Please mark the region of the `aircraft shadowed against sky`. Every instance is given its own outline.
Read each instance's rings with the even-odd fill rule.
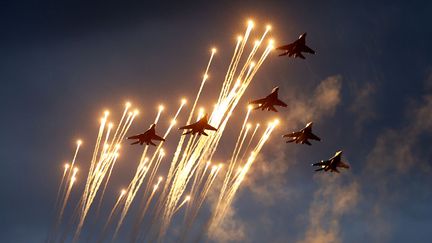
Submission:
[[[313,166],[317,166],[321,168],[316,169],[315,171],[327,171],[340,173],[341,172],[337,169],[339,168],[343,168],[348,169],[351,167],[349,165],[341,160],[342,155],[342,151],[337,151],[334,156],[328,160],[324,161],[323,160],[320,162],[312,164]]]
[[[264,110],[278,112],[274,106],[288,107],[287,106],[287,104],[282,101],[278,98],[278,95],[279,87],[275,87],[269,95],[264,98],[256,100],[250,101],[249,104],[251,104],[258,105],[252,109],[256,110],[259,109]]]
[[[285,142],[287,143],[291,143],[293,142],[303,144],[311,145],[311,143],[307,140],[311,139],[312,140],[321,141],[321,139],[319,137],[312,133],[312,122],[309,122],[306,126],[306,127],[297,132],[294,132],[283,135],[283,137],[291,138]]]
[[[183,135],[191,134],[194,135],[198,134],[199,135],[203,135],[208,136],[208,134],[204,131],[206,130],[217,131],[217,128],[216,128],[212,126],[208,123],[208,114],[206,114],[196,122],[191,124],[180,127],[179,130],[187,130]]]
[[[145,132],[144,133],[128,137],[127,139],[138,139],[138,141],[132,143],[132,145],[134,144],[138,144],[143,145],[145,142],[148,146],[150,144],[154,146],[156,146],[157,145],[153,143],[152,140],[165,141],[165,139],[157,135],[155,130],[156,124],[152,124],[149,129]]]
[[[313,54],[316,52],[306,45],[306,37],[307,33],[303,33],[303,34],[299,36],[298,40],[297,40],[292,43],[275,48],[278,50],[282,50],[284,52],[278,55],[283,56],[287,55],[290,57],[294,56],[293,57],[297,58],[298,57],[304,59],[305,59],[304,54],[303,56],[302,52]]]

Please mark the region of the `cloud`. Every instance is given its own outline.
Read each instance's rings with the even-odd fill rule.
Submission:
[[[308,227],[303,238],[297,242],[302,243],[335,243],[342,242],[340,235],[340,221],[343,216],[353,211],[359,200],[360,196],[359,184],[354,181],[347,185],[343,185],[343,181],[341,176],[334,176],[326,174],[317,174],[315,179],[320,186],[314,193],[314,198],[309,209],[309,218]]]
[[[399,173],[406,173],[414,164],[418,165],[423,162],[422,167],[426,169],[427,165],[423,159],[415,154],[416,149],[420,143],[421,136],[429,134],[432,132],[432,95],[427,95],[423,97],[421,104],[413,104],[406,115],[408,123],[403,128],[391,129],[385,130],[377,139],[374,147],[368,156],[367,163],[367,170],[373,173],[382,173],[389,170]]]
[[[369,121],[377,117],[377,115],[374,109],[374,101],[373,96],[376,92],[377,89],[375,84],[370,83],[366,83],[361,87],[354,87],[354,99],[349,109],[350,112],[356,115],[356,120],[355,118],[354,124],[355,130],[357,134],[361,134],[364,124]]]
[[[260,156],[257,158],[248,174],[249,175],[244,182],[245,186],[251,191],[253,197],[263,205],[270,206],[281,200],[285,200],[289,197],[292,198],[295,191],[290,189],[287,185],[286,177],[286,173],[291,165],[290,161],[286,159],[285,153],[281,152],[283,148],[281,148],[284,144],[280,143],[264,156]]]
[[[213,230],[211,234],[208,235],[210,239],[216,242],[222,243],[229,242],[247,242],[246,226],[245,222],[241,221],[240,219],[236,217],[234,208],[230,205],[222,222],[218,226],[217,228]]]
[[[303,124],[313,120],[315,121],[327,117],[331,117],[334,113],[338,104],[340,103],[341,99],[342,77],[339,75],[335,75],[327,78],[320,82],[320,83],[316,88],[313,95],[303,94],[299,94],[291,99],[289,103],[290,105],[288,114],[287,121],[296,125]]]
[[[371,217],[366,219],[368,223],[370,235],[381,242],[389,242],[391,239],[391,234],[393,225],[389,206],[404,199],[407,195],[395,189],[404,186],[405,180],[414,181],[410,176],[410,172],[415,168],[418,179],[424,176],[429,179],[432,172],[432,168],[430,164],[430,160],[432,155],[424,145],[424,138],[432,135],[432,94],[426,94],[417,101],[413,101],[408,107],[405,117],[406,121],[403,126],[391,129],[387,129],[378,135],[374,145],[366,159],[366,164],[362,176],[364,180],[365,186],[368,186],[368,193],[375,196],[367,200],[370,208]],[[428,87],[430,81],[428,79],[425,87]]]

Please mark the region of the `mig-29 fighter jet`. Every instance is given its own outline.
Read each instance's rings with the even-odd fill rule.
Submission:
[[[275,87],[272,91],[273,92],[264,98],[256,100],[249,102],[249,104],[253,104],[258,105],[253,109],[255,110],[260,109],[262,110],[267,109],[268,111],[272,110],[270,111],[278,112],[275,108],[274,106],[278,106],[287,107],[287,104],[282,101],[278,99],[278,93],[279,87]]]
[[[152,124],[150,128],[146,131],[144,133],[129,137],[126,138],[129,139],[138,139],[138,141],[132,143],[131,145],[138,144],[143,145],[145,142],[148,146],[150,144],[154,146],[156,146],[156,144],[152,142],[152,140],[165,141],[165,139],[157,135],[155,129],[156,124]]]
[[[196,122],[189,125],[184,126],[179,128],[179,130],[185,130],[183,129],[190,130],[185,133],[182,135],[190,134],[194,135],[198,133],[198,135],[203,135],[208,136],[208,134],[204,131],[207,130],[217,131],[217,128],[215,128],[208,123],[208,116],[206,113],[205,116]]]
[[[290,57],[294,56],[295,58],[299,57],[303,59],[305,59],[305,58],[302,53],[303,52],[314,54],[315,54],[315,51],[310,48],[305,44],[306,38],[307,33],[304,33],[295,41],[289,44],[275,48],[279,50],[285,51],[283,53],[279,54],[279,56],[283,56],[287,55]]]
[[[294,142],[298,144],[304,144],[311,145],[311,142],[310,144],[309,139],[320,141],[322,140],[319,137],[312,133],[312,122],[309,122],[306,126],[306,127],[297,132],[293,132],[285,135],[283,135],[283,137],[287,137],[291,139],[285,142],[287,143],[291,143]]]
[[[344,168],[348,169],[351,167],[346,163],[342,162],[341,159],[342,151],[337,151],[334,156],[328,160],[324,161],[323,160],[320,162],[312,164],[312,166],[316,166],[321,167],[315,170],[316,171],[327,171],[340,173],[341,172],[337,169],[340,168]]]

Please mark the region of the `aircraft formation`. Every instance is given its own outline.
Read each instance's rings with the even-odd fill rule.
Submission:
[[[276,48],[276,50],[284,51],[277,56],[283,56],[287,55],[289,57],[305,59],[305,56],[301,53],[306,53],[315,54],[315,51],[306,45],[306,37],[307,33],[303,33],[293,42]],[[278,95],[279,87],[274,87],[270,94],[263,98],[250,101],[249,104],[256,106],[252,109],[255,110],[278,112],[275,106],[282,107],[289,107],[286,103],[279,99]],[[309,122],[303,129],[283,135],[284,138],[288,138],[287,143],[306,144],[310,146],[312,145],[309,140],[321,141],[321,138],[312,133],[312,128],[313,122]],[[327,160],[321,160],[320,162],[312,164],[312,166],[320,167],[314,171],[335,172],[340,173],[339,168],[349,169],[351,167],[348,164],[342,161],[342,151],[337,151],[334,156]],[[183,135],[191,134],[200,136],[201,135],[208,136],[206,130],[215,131],[219,130],[208,123],[208,115],[206,114],[201,118],[197,122],[180,127],[179,130],[188,130]],[[148,130],[141,134],[128,137],[126,139],[139,139],[131,144],[143,144],[156,146],[156,144],[152,142],[152,140],[165,141],[165,139],[157,135],[155,130],[156,124],[152,124]]]

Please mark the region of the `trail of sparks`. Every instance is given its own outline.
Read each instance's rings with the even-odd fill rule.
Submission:
[[[252,29],[254,26],[253,22],[249,20],[248,25],[248,26],[244,35],[242,38],[242,41],[240,45],[239,50],[237,54],[236,58],[233,64],[233,68],[232,68],[227,80],[226,81],[225,91],[223,97],[227,97],[226,96],[234,78],[234,75],[236,71],[244,50],[245,46],[247,42]]]
[[[55,205],[56,211],[57,216],[54,222],[52,233],[52,236],[48,236],[55,238],[57,234],[57,230],[61,223],[63,216],[64,210],[66,206],[69,199],[70,192],[74,183],[76,179],[76,174],[79,168],[74,167],[75,162],[80,148],[82,143],[82,140],[77,140],[76,144],[77,144],[73,157],[71,164],[65,163],[64,169],[62,177],[57,194],[56,199]],[[52,240],[49,237],[48,241]],[[64,183],[64,188],[62,187]]]
[[[66,174],[68,170],[70,165],[67,162],[64,166],[64,170],[62,176],[61,181],[58,188],[57,193],[55,204],[54,204],[57,209],[59,201],[60,200],[60,196],[62,193],[63,184],[65,180]]]
[[[91,206],[102,182],[113,164],[117,159],[119,154],[118,153],[120,147],[120,143],[124,138],[135,117],[138,113],[138,111],[128,112],[131,103],[127,103],[121,119],[114,135],[111,140],[110,144],[100,152],[99,149],[101,138],[105,129],[105,125],[108,114],[106,111],[104,119],[102,119],[94,151],[86,184],[85,189],[81,198],[78,224],[74,235],[73,242],[77,241],[81,232],[84,223]],[[123,121],[126,116],[126,120],[124,123]],[[99,160],[97,159],[99,153]]]
[[[163,209],[165,200],[168,195],[167,194],[170,190],[167,189],[171,186],[171,181],[176,172],[179,168],[177,163],[181,153],[183,146],[186,137],[181,135],[169,169],[165,185],[163,191],[162,189],[162,194],[159,198],[158,204],[157,206],[155,215],[158,215]],[[211,54],[209,61],[206,67],[206,70],[201,83],[200,87],[196,96],[186,123],[189,124],[192,119],[198,102],[205,84],[208,77],[208,72],[210,68],[213,58],[214,54],[216,53],[216,49],[213,48]],[[191,138],[185,147],[185,151],[188,151],[194,142],[193,138]],[[184,153],[179,162],[179,164],[187,157]],[[186,102],[186,100],[183,101]]]
[[[269,53],[273,48],[271,41],[257,63],[251,69],[248,75],[242,80],[238,80],[229,92],[223,90],[229,90],[230,85],[238,65],[241,55],[237,55],[232,68],[231,73],[225,81],[221,92],[225,92],[220,101],[215,107],[209,122],[212,126],[218,127],[218,131],[207,137],[202,136],[198,138],[195,146],[191,153],[186,153],[182,160],[178,163],[171,187],[163,207],[164,207],[161,217],[161,224],[158,237],[160,239],[165,233],[177,208],[178,203],[186,188],[188,183],[200,162],[210,160],[216,149],[217,145],[231,114],[254,76],[262,64]],[[249,25],[242,43],[238,54],[242,53],[248,36],[252,27]]]
[[[186,123],[189,124],[191,121],[201,94],[201,93],[208,78],[208,72],[210,68],[215,52],[216,54],[216,49],[213,48],[207,65],[206,68],[200,87],[196,96]],[[168,174],[167,178],[163,192],[167,191],[167,188],[170,184],[172,176],[177,164],[177,161],[180,155],[181,151],[185,138],[185,136],[181,136],[175,152],[174,155]],[[189,144],[185,147],[189,147],[191,143],[187,143]],[[162,198],[165,196],[163,193]],[[184,102],[186,102],[185,99]]]
[[[249,125],[251,124],[247,124],[245,132],[243,134],[242,138],[240,142],[236,153],[234,157],[234,161],[235,163],[238,159],[238,157],[243,147],[243,144],[246,138],[246,136],[247,136],[251,126]]]
[[[113,216],[120,203],[127,191],[124,188],[120,193],[120,194],[110,213],[104,226],[102,232],[100,239],[98,242],[102,242],[104,241],[106,236],[106,232],[109,226]]]
[[[71,177],[66,186],[67,186],[65,190],[65,195],[61,204],[62,204],[60,209],[57,221],[55,225],[55,232],[60,225],[63,217],[65,207],[66,207],[70,194],[72,188],[76,180],[76,175],[78,171],[78,168],[75,167],[70,169],[73,170]],[[55,238],[55,235],[54,236]]]
[[[158,112],[154,122],[154,124],[157,124],[160,118],[162,111],[163,113],[164,107],[163,105],[160,105],[158,109]]]
[[[209,226],[208,231],[212,235],[223,219],[225,215],[227,210],[231,204],[236,193],[238,189],[256,158],[258,154],[267,140],[278,123],[277,119],[269,125],[258,143],[252,152],[250,156],[243,167],[241,167],[240,171],[236,178],[232,184],[227,186],[228,190],[225,192],[221,192],[221,195],[213,213]]]
[[[260,125],[261,124],[257,123],[253,132],[246,147],[245,151],[242,156],[240,160],[244,160],[243,159],[249,149],[257,131],[259,129]]]
[[[145,202],[143,209],[141,211],[140,215],[138,216],[136,224],[134,226],[133,233],[132,231],[131,238],[131,242],[135,242],[138,240],[140,231],[139,232],[140,229],[139,228],[143,221],[148,209],[156,191],[159,187],[160,184],[163,179],[164,178],[160,177],[159,176],[158,181],[153,187],[153,189],[151,193]]]
[[[160,151],[164,143],[165,142],[161,141],[158,146],[151,159],[144,165],[140,163],[134,177],[129,185],[128,190],[123,208],[114,234],[114,240],[118,232],[130,207],[130,206],[134,199],[146,176],[156,157],[156,156],[160,156],[156,164],[158,167],[160,162],[164,155],[161,156]],[[172,129],[176,122],[177,118],[186,102],[182,102],[176,113],[163,137],[166,138]],[[140,168],[145,168],[145,170],[140,170]],[[156,171],[158,169],[155,167]]]
[[[239,36],[237,39],[237,43],[235,47],[231,61],[228,67],[228,68],[224,81],[223,85],[222,90],[220,93],[217,104],[219,104],[224,95],[225,91],[225,83],[229,76],[231,72],[232,67],[236,59],[237,53],[240,45],[242,41],[243,37]]]
[[[179,210],[181,209],[183,205],[187,203],[190,199],[190,196],[186,196],[186,197],[182,203],[176,208],[174,210],[173,214],[174,214]]]
[[[105,193],[106,189],[108,184],[116,161],[114,161],[110,167],[107,178],[106,178],[104,186],[102,191],[101,196],[99,200],[98,206],[96,211],[96,215],[99,215],[99,213],[102,203]]]
[[[219,166],[213,165],[211,170],[207,179],[202,187],[201,192],[196,198],[197,199],[193,200],[194,204],[192,207],[190,214],[185,216],[186,217],[190,216],[186,223],[186,232],[189,230],[197,216],[199,211],[203,204],[210,189],[218,174],[222,167],[222,164],[217,165]],[[206,170],[207,168],[209,166],[206,166]]]
[[[248,106],[248,110],[241,128],[240,133],[237,139],[229,165],[224,181],[222,187],[220,195],[221,196],[223,195],[226,189],[226,186],[228,186],[228,182],[235,167],[236,161],[236,156],[237,152],[239,149],[240,140],[242,140],[242,142],[240,143],[243,143],[244,138],[242,139],[242,134],[245,129],[247,126],[248,119],[252,108],[251,106]],[[221,198],[218,199],[221,200]]]

